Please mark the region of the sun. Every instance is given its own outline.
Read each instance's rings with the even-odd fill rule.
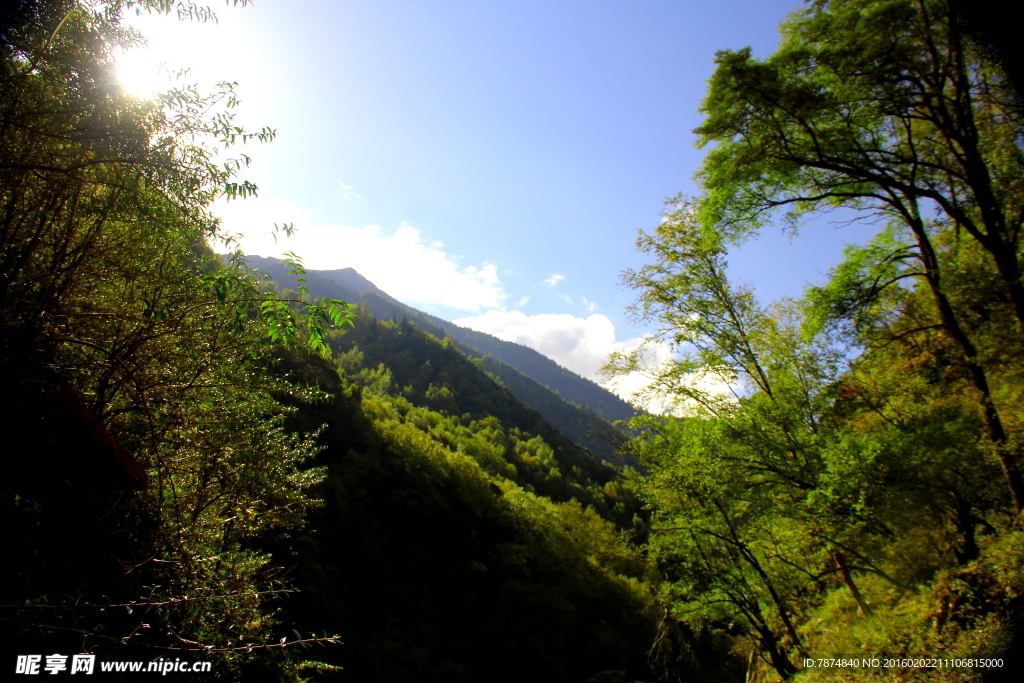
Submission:
[[[196,85],[205,90],[213,89],[220,81],[234,81],[240,66],[236,59],[239,49],[249,45],[249,38],[245,33],[231,27],[230,13],[226,13],[224,22],[180,21],[173,12],[169,15],[142,13],[138,15],[128,13],[122,20],[122,25],[136,30],[144,39],[143,43],[122,53],[115,61],[116,77],[126,92],[143,99],[154,99],[159,93],[185,85]]]
[[[160,92],[170,87],[169,81],[162,63],[156,61],[144,50],[131,50],[123,54],[116,62],[115,69],[117,79],[123,89],[132,95],[141,99],[152,99]]]

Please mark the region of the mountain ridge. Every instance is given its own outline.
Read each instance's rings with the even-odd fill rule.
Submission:
[[[378,320],[407,318],[425,331],[441,339],[449,336],[460,351],[472,359],[480,359],[487,371],[498,378],[516,396],[532,406],[563,434],[601,459],[618,465],[633,464],[632,459],[618,453],[617,448],[624,439],[624,433],[612,423],[628,419],[636,414],[629,404],[597,384],[561,366],[533,349],[480,332],[464,328],[398,301],[352,268],[333,270],[307,270],[304,276],[310,295],[342,299],[349,303],[365,305]],[[294,279],[284,261],[269,257],[247,256],[248,264],[271,277],[280,287],[288,287]]]

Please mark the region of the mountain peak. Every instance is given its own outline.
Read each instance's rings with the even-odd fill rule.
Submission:
[[[469,357],[482,359],[486,370],[500,379],[513,394],[538,410],[551,425],[574,441],[609,461],[617,460],[618,456],[612,444],[606,437],[616,431],[609,423],[634,417],[635,413],[628,403],[599,385],[568,370],[531,348],[463,327],[408,306],[389,295],[352,268],[333,270],[309,270],[305,275],[311,295],[344,300],[351,304],[365,304],[377,320],[408,319],[421,329],[441,339],[451,337],[459,350]],[[272,258],[246,257],[253,266],[269,275],[283,287],[295,280],[281,261]]]
[[[315,272],[322,277],[342,286],[357,292],[372,292],[381,295],[387,296],[385,292],[379,288],[372,282],[360,274],[353,268],[350,267],[336,270],[319,270]]]

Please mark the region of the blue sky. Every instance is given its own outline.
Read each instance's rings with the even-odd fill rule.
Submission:
[[[279,136],[273,144],[244,150],[254,158],[248,177],[260,185],[261,198],[220,207],[226,228],[248,235],[241,243],[250,254],[275,255],[294,249],[312,269],[354,267],[397,298],[430,312],[535,347],[582,374],[591,376],[608,350],[632,344],[648,330],[632,326],[623,314],[634,294],[618,287],[619,273],[644,263],[633,247],[638,230],[654,228],[666,197],[696,190],[691,179],[702,158],[692,135],[716,50],[749,47],[764,57],[777,47],[779,21],[800,5],[792,0],[693,2],[682,1],[378,0],[309,1],[259,0],[245,9],[219,8],[218,26],[182,26],[169,19],[136,22],[153,39],[150,54],[176,65],[192,65],[196,80],[238,80],[242,104],[239,117],[248,127],[274,126]],[[837,230],[821,221],[795,240],[769,233],[730,257],[732,276],[753,283],[762,297],[798,296],[806,282],[819,280],[840,255],[842,244],[864,240],[871,230],[855,226]],[[275,244],[264,235],[275,223],[294,222],[300,236]]]

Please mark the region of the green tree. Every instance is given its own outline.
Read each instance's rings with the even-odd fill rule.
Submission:
[[[870,619],[876,598],[861,587],[865,576],[903,594],[940,567],[976,560],[980,550],[974,527],[1007,523],[996,512],[1006,501],[992,490],[993,469],[979,443],[984,426],[964,380],[941,373],[955,349],[948,338],[931,330],[898,340],[902,328],[919,328],[911,303],[928,297],[920,291],[906,290],[898,316],[877,314],[864,324],[889,343],[854,361],[823,334],[807,335],[802,307],[785,302],[763,309],[749,290],[732,285],[726,276],[724,236],[701,225],[699,202],[677,198],[657,229],[637,242],[654,262],[625,274],[624,281],[639,292],[633,314],[659,328],[647,344],[669,344],[674,354],[659,370],[648,393],[682,415],[635,419],[639,435],[630,445],[650,474],[631,482],[652,508],[649,548],[666,578],[661,595],[675,617],[696,631],[728,628],[749,638],[783,678],[797,672],[792,656],[816,648],[806,623],[830,593],[841,593]],[[645,349],[615,356],[607,369],[611,374],[632,373],[643,365]],[[839,273],[829,286],[843,287]]]
[[[912,274],[926,284],[933,300],[935,321],[956,344],[979,398],[990,441],[1017,511],[1024,509],[1024,484],[1017,461],[1019,454],[992,376],[997,362],[987,357],[968,321],[969,313],[953,293],[961,254],[976,248],[992,274],[996,295],[1008,303],[1004,314],[1016,323],[1016,333],[1006,341],[1019,351],[1024,331],[1024,287],[1020,262],[1020,239],[1024,208],[1024,153],[1019,142],[1024,131],[1010,84],[996,63],[966,40],[959,18],[940,0],[819,0],[784,24],[781,48],[766,60],[756,60],[749,50],[720,52],[703,110],[707,119],[698,130],[702,145],[714,144],[698,176],[709,195],[701,210],[702,220],[738,240],[764,224],[782,208],[794,227],[803,213],[846,207],[880,216],[899,225],[902,238],[889,253],[874,252],[880,265],[898,258],[917,262]]]
[[[128,7],[208,18],[209,12],[189,4],[158,1],[93,3],[53,0],[29,4],[22,21],[6,36],[0,82],[0,384],[5,432],[24,436],[34,457],[9,458],[2,498],[5,530],[22,549],[21,560],[5,568],[6,605],[22,605],[17,617],[3,622],[20,636],[47,628],[85,646],[214,653],[236,670],[251,645],[263,650],[275,622],[264,608],[264,597],[282,587],[260,544],[279,530],[296,527],[315,503],[307,489],[324,474],[308,467],[314,444],[281,429],[285,411],[272,396],[307,394],[266,373],[275,342],[292,342],[303,334],[301,302],[275,300],[236,260],[224,267],[209,249],[219,224],[208,208],[216,196],[245,197],[257,188],[236,178],[247,158],[220,160],[221,149],[245,139],[271,140],[274,131],[246,132],[233,122],[234,85],[223,84],[210,96],[189,87],[173,88],[154,101],[135,100],[119,87],[111,69],[117,51],[140,40],[118,22]],[[337,301],[306,307],[310,344],[322,347],[326,324],[347,319]],[[57,547],[49,538],[76,538],[65,526],[82,529],[96,546],[73,568],[76,547]],[[97,602],[122,602],[126,615],[110,619]]]
[[[780,51],[762,62],[746,51],[721,53],[704,108],[702,144],[713,144],[699,177],[707,194],[698,201],[675,198],[659,228],[637,241],[654,263],[624,274],[625,283],[639,291],[633,314],[659,328],[648,344],[667,344],[674,356],[657,368],[645,367],[645,349],[611,358],[610,374],[647,370],[654,380],[647,392],[680,415],[642,419],[632,447],[651,473],[633,484],[653,508],[649,546],[665,578],[661,596],[674,616],[692,628],[719,629],[751,638],[773,668],[784,678],[795,674],[794,652],[846,652],[873,642],[903,653],[926,652],[937,643],[979,652],[998,651],[1008,631],[993,625],[991,643],[963,638],[956,629],[926,637],[915,635],[943,600],[970,602],[971,578],[985,566],[1017,566],[1003,547],[1014,545],[1013,516],[1022,510],[1019,458],[1021,323],[1019,300],[1020,127],[998,67],[961,40],[957,22],[940,2],[868,1],[818,1],[786,23]],[[840,208],[872,216],[885,226],[875,240],[848,250],[844,261],[800,303],[761,307],[751,291],[732,285],[725,276],[727,252],[782,213],[794,230],[804,215]],[[940,613],[970,630],[1005,619],[1004,606],[949,608]],[[924,585],[912,608],[892,606]],[[1014,579],[990,579],[1008,591]],[[859,633],[854,639],[835,634],[843,628]]]
[[[685,417],[640,418],[633,422],[643,435],[632,444],[651,474],[634,482],[653,509],[650,546],[669,577],[664,593],[676,616],[695,628],[730,622],[742,624],[784,679],[797,671],[786,650],[804,648],[795,624],[802,606],[800,596],[830,544],[809,529],[820,502],[814,498],[823,470],[821,419],[829,404],[828,388],[840,368],[837,355],[824,345],[803,340],[795,313],[779,305],[775,310],[762,310],[751,291],[733,286],[726,277],[722,236],[699,225],[699,203],[678,198],[653,235],[642,235],[638,241],[640,250],[654,255],[654,263],[626,273],[623,281],[640,292],[634,313],[640,320],[657,323],[658,330],[649,343],[668,343],[675,355],[660,369],[648,392],[675,404]],[[633,372],[643,364],[644,348],[614,357],[606,370],[613,375]]]

